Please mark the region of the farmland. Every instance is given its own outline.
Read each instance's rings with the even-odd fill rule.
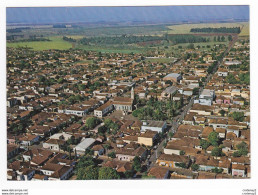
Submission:
[[[168,30],[168,33],[171,34],[193,34],[189,31],[193,28],[211,28],[230,27],[240,27],[244,26],[244,29],[247,28],[248,23],[244,22],[239,22],[241,23],[208,23],[190,24],[182,24],[170,26],[166,26],[171,30]]]
[[[27,42],[23,42],[7,43],[7,47],[17,47],[15,48],[22,47],[28,47],[33,49],[34,50],[39,51],[53,49],[63,50],[67,49],[72,48],[72,44],[63,40],[62,37],[50,37],[48,38],[52,41],[41,41]]]

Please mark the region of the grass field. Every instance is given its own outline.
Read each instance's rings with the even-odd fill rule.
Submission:
[[[244,23],[244,26],[240,34],[238,35],[241,36],[249,36],[250,34],[250,27],[249,23]]]
[[[52,41],[47,41],[29,42],[23,42],[11,43],[7,43],[7,47],[17,47],[15,48],[22,47],[27,47],[25,46],[32,48],[34,50],[39,51],[53,49],[65,50],[66,49],[72,48],[72,44],[68,42],[64,41],[63,41],[62,37],[58,36],[59,37],[50,37],[48,38]]]
[[[190,24],[183,24],[179,25],[167,26],[170,30],[168,30],[168,33],[173,34],[187,34],[192,33],[189,31],[193,28],[207,28],[211,27],[211,28],[228,27],[240,27],[244,25],[244,30],[247,25],[249,26],[249,23],[247,22],[241,22],[239,23],[208,23]]]

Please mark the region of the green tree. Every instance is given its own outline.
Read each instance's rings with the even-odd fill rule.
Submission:
[[[93,129],[94,128],[101,122],[100,119],[99,119],[95,117],[89,117],[86,121],[85,126],[89,129]]]
[[[76,169],[87,167],[92,165],[96,165],[95,164],[92,157],[88,156],[85,156],[81,157],[76,167]]]
[[[108,155],[108,157],[112,158],[116,158],[116,156],[115,152],[110,152]]]
[[[233,112],[232,116],[234,120],[242,122],[244,119],[244,112]]]
[[[211,144],[212,145],[216,147],[217,146],[218,146],[219,139],[218,134],[218,133],[213,131],[213,132],[210,133],[208,137],[208,139]]]
[[[224,117],[225,113],[226,113],[225,110],[221,109],[223,110],[220,110],[219,113],[222,114],[220,115]]]
[[[216,156],[217,157],[222,156],[223,152],[222,154],[222,149],[218,147],[214,147],[212,150],[211,154],[212,156]]]
[[[120,179],[120,175],[117,172],[117,171],[109,167],[101,167],[99,170],[98,179],[101,180],[117,179]]]
[[[185,151],[181,150],[180,151],[180,155],[184,155],[185,153]]]
[[[216,166],[215,168],[210,170],[214,173],[222,173],[223,171],[223,169],[221,168],[218,169]]]
[[[207,140],[201,139],[200,141],[200,145],[205,151],[210,145],[210,144]]]
[[[194,171],[198,171],[199,169],[199,165],[197,164],[192,164],[191,169]]]
[[[141,172],[142,168],[141,165],[141,161],[139,157],[137,155],[133,160],[133,169],[138,172]]]
[[[77,172],[77,180],[97,180],[98,178],[98,168],[92,165],[91,166],[79,168]]]

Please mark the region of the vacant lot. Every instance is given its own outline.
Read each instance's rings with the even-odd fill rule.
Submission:
[[[44,50],[55,49],[63,50],[67,49],[72,48],[72,44],[63,40],[62,37],[58,36],[59,37],[50,37],[48,38],[52,41],[44,41],[26,42],[8,43],[7,42],[7,47],[26,47],[26,46],[38,51]]]
[[[189,31],[193,28],[211,28],[228,27],[239,27],[244,26],[245,28],[248,24],[249,27],[249,23],[247,22],[242,22],[238,23],[208,23],[190,24],[184,24],[169,26],[167,27],[171,30],[168,31],[168,33],[175,34],[186,34],[193,33]]]

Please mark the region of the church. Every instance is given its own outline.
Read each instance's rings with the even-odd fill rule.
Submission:
[[[131,95],[130,99],[129,97],[115,97],[113,103],[114,106],[116,110],[121,110],[125,112],[131,112],[133,111],[134,95],[134,88],[132,87],[131,91]]]

